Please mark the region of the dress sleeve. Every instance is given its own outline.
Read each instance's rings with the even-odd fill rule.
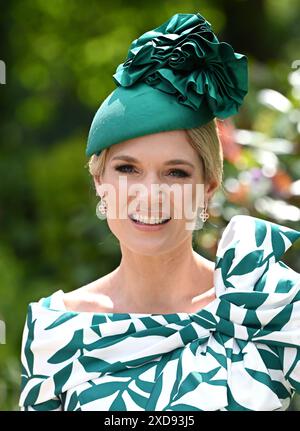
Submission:
[[[284,277],[278,282],[277,287],[282,293],[284,297],[281,301],[286,305],[281,314],[284,322],[284,326],[282,326],[280,331],[283,336],[283,346],[281,346],[280,353],[283,374],[292,391],[300,394],[300,274],[296,272],[283,263],[281,262],[283,269],[289,274],[285,277]]]
[[[300,394],[300,347],[285,347],[283,350],[283,371],[286,379],[289,383],[293,391],[294,391]]]
[[[233,309],[228,311],[228,321],[235,324],[240,338],[244,336],[240,326],[246,330],[246,337],[251,337],[251,341],[259,345],[266,365],[271,372],[273,384],[278,386],[279,380],[293,392],[300,392],[300,274],[281,260],[286,252],[300,237],[300,231],[276,223],[245,215],[235,215],[225,229],[218,246],[215,281],[219,294],[227,293],[227,301],[234,305]]]
[[[57,397],[43,403],[36,404],[34,405],[22,406],[20,407],[20,411],[62,411],[62,405],[60,399]]]
[[[19,405],[20,411],[59,411],[63,410],[60,394],[52,393],[51,388],[48,389],[49,396],[42,401],[41,398],[41,385],[44,385],[48,378],[48,371],[44,365],[45,362],[42,354],[39,356],[39,350],[35,347],[41,342],[36,339],[38,335],[38,316],[33,316],[33,312],[30,304],[29,303],[28,311],[22,337],[21,356],[21,365],[22,369],[21,380],[21,389],[19,401]]]
[[[298,281],[293,287],[296,292],[294,299],[291,304],[291,317],[289,322],[284,329],[289,333],[288,345],[283,348],[282,355],[283,372],[287,381],[291,385],[292,390],[300,394],[300,275]]]

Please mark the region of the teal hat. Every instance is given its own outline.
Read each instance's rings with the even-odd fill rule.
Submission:
[[[124,63],[119,64],[112,78],[117,86],[100,105],[93,119],[88,136],[86,155],[99,154],[104,149],[114,144],[136,137],[159,132],[197,127],[204,125],[216,117],[222,119],[236,114],[248,90],[248,80],[247,57],[234,51],[231,45],[225,42],[220,42],[211,29],[211,24],[200,14],[179,14],[173,16],[160,26],[143,34],[132,42]]]

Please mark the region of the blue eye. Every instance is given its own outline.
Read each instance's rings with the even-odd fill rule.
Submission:
[[[190,177],[190,175],[184,171],[180,169],[174,169],[169,172],[176,172],[178,174],[180,175],[176,175],[174,176],[185,177]]]
[[[178,177],[180,178],[188,177],[192,176],[183,170],[179,169],[173,169],[169,171],[169,175],[172,176]],[[120,172],[127,173],[131,174],[134,170],[134,168],[133,166],[129,164],[124,164],[126,165],[120,165],[115,167],[115,170]],[[172,173],[174,174],[175,172],[175,175],[172,175]]]
[[[116,167],[115,170],[122,172],[126,172],[131,173],[129,172],[124,168],[129,168],[130,171],[132,169],[132,165],[126,164],[128,165],[121,165]]]

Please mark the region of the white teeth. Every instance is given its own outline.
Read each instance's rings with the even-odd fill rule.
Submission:
[[[130,217],[137,221],[139,221],[146,224],[158,224],[163,222],[167,219],[165,218],[161,218],[153,217],[149,218],[144,216],[142,216],[138,214],[134,214]]]

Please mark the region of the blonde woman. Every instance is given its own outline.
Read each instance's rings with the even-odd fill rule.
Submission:
[[[159,27],[144,34],[132,43],[126,61],[117,68],[114,78],[118,86],[100,106],[91,125],[86,153],[90,157],[88,167],[101,201],[97,211],[99,217],[107,218],[108,227],[119,240],[122,257],[120,264],[114,271],[71,292],[58,291],[29,305],[22,343],[22,384],[19,407],[23,410],[111,410],[175,411],[180,410],[286,410],[295,391],[300,391],[299,345],[300,341],[300,275],[280,260],[286,251],[300,236],[296,230],[244,214],[234,216],[221,234],[214,262],[193,251],[191,235],[207,221],[209,203],[222,181],[223,161],[216,120],[236,113],[247,91],[247,58],[235,52],[229,44],[219,41],[206,20],[199,13],[175,15]]]

